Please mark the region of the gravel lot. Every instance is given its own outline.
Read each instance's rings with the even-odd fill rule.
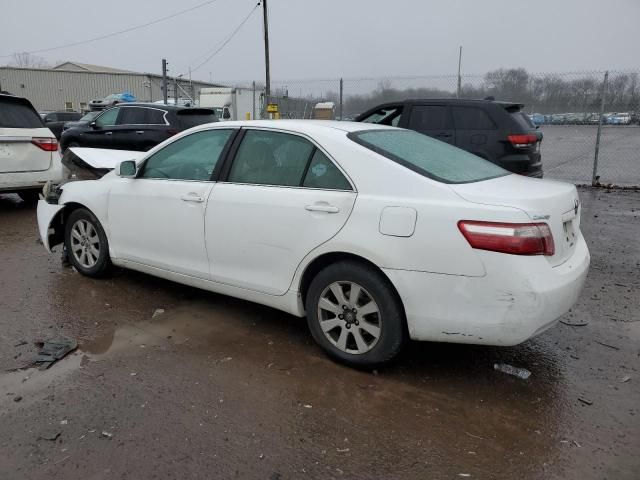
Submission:
[[[515,348],[495,348],[426,343],[412,344],[394,365],[376,372],[356,371],[333,363],[313,344],[304,322],[272,309],[121,270],[102,282],[86,278],[61,265],[59,254],[49,255],[37,242],[35,213],[12,195],[0,196],[0,473],[1,479],[151,479],[243,478],[268,479],[329,478],[442,479],[637,479],[640,471],[640,241],[640,191],[581,190],[583,205],[582,228],[592,253],[592,266],[585,290],[577,306],[562,320],[587,324],[583,326],[560,325]],[[78,339],[80,349],[46,370],[22,369],[35,355],[34,341],[64,335]],[[529,369],[533,375],[526,381],[492,370],[497,361]],[[546,129],[545,149],[552,143]]]

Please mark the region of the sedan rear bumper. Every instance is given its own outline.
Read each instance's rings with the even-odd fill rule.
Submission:
[[[573,255],[560,266],[552,267],[544,257],[524,257],[490,252],[478,251],[487,270],[486,277],[470,277],[388,269],[384,270],[398,291],[404,305],[410,337],[417,340],[509,346],[518,344],[550,328],[575,304],[583,287],[590,261],[590,256],[584,238],[580,235]]]

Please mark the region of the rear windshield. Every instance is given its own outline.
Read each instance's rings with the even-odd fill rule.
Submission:
[[[518,126],[526,131],[531,130],[536,128],[535,124],[531,120],[528,115],[521,111],[519,106],[513,106],[506,108],[507,111]]]
[[[42,119],[30,105],[18,99],[0,98],[0,128],[43,128]]]
[[[354,141],[420,174],[437,181],[451,184],[476,182],[506,175],[510,173],[494,164],[460,149],[422,134],[413,131],[397,129],[398,130],[371,130],[351,133],[347,136]]]
[[[176,112],[182,128],[187,129],[198,125],[215,122],[217,121],[214,111],[211,109],[187,109]]]

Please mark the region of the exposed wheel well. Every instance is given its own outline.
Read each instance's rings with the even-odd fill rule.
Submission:
[[[331,252],[322,255],[313,260],[306,268],[302,276],[299,289],[303,305],[306,305],[306,299],[310,284],[315,276],[323,269],[331,264],[346,260],[353,261],[369,266],[378,271],[387,283],[400,304],[404,314],[404,307],[401,298],[393,284],[380,268],[372,262],[360,256],[354,254],[343,252]]]
[[[65,203],[65,208],[61,209],[53,218],[50,225],[53,229],[54,233],[49,235],[49,246],[52,247],[64,242],[64,234],[66,221],[72,212],[80,208],[88,208],[80,203],[71,202],[66,204]]]

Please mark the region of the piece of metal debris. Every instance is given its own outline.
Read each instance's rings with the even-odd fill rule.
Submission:
[[[578,400],[584,404],[587,405],[592,405],[593,403],[593,402],[587,399],[580,397],[578,397]]]
[[[588,322],[583,321],[571,322],[560,320],[560,323],[564,324],[564,325],[576,327],[584,326],[588,325]]]
[[[40,370],[48,369],[51,365],[64,357],[77,348],[77,341],[74,339],[66,337],[62,337],[59,339],[38,343],[40,349],[34,362],[34,366],[38,366]]]
[[[56,431],[52,432],[47,432],[43,434],[41,434],[39,438],[48,441],[55,441],[60,437],[61,433],[62,432]]]
[[[594,340],[594,342],[609,348],[616,350],[620,350],[620,348],[616,346],[611,345],[603,342],[597,341],[599,340]]]
[[[527,369],[515,367],[511,365],[502,363],[499,364],[495,363],[494,366],[494,370],[500,371],[504,373],[518,377],[524,380],[528,379],[531,376],[531,372]]]
[[[16,395],[13,399],[14,402],[19,402],[21,401],[23,397],[19,395],[17,397]]]
[[[630,375],[625,375],[627,376],[624,376],[621,380],[622,383],[626,383],[626,382],[630,381],[631,377]]]
[[[101,434],[102,437],[111,439],[113,437],[113,433],[106,431],[102,431]]]

